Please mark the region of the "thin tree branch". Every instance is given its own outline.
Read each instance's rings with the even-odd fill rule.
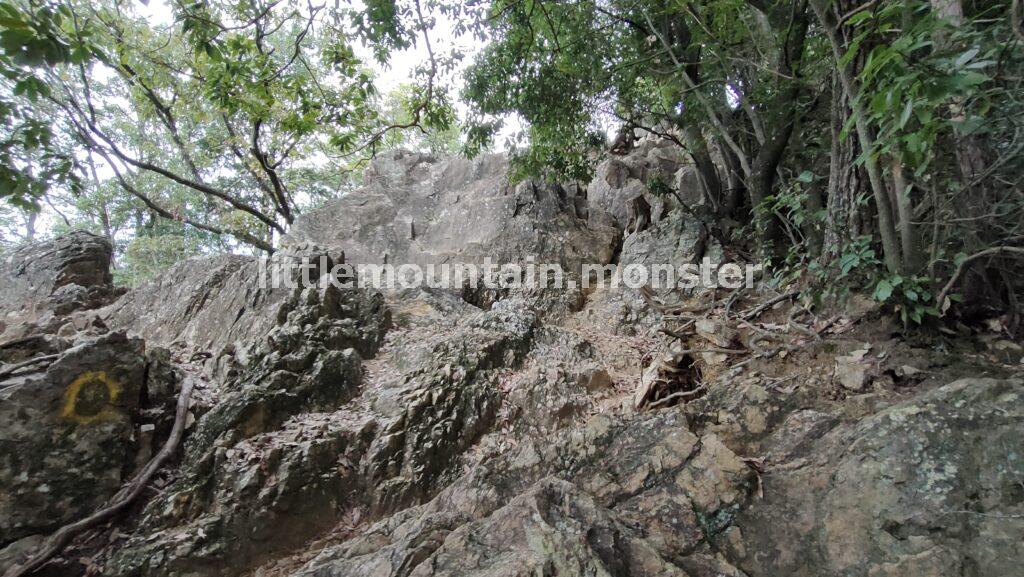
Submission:
[[[647,11],[642,11],[652,33],[659,39],[675,65],[688,89],[692,90],[694,95],[707,114],[709,119],[722,138],[737,157],[745,176],[749,178],[752,173],[750,162],[746,154],[730,135],[711,103],[697,90],[694,82],[664,36],[656,28]]]
[[[276,171],[271,165],[268,160],[267,155],[260,147],[260,129],[262,125],[262,119],[256,119],[253,124],[253,128],[251,140],[251,152],[258,162],[261,168],[270,181],[273,187],[273,192],[277,202],[281,214],[290,225],[293,221],[293,217],[284,185],[281,181]]]
[[[254,247],[263,250],[269,254],[274,253],[274,248],[264,241],[250,234],[239,231],[230,231],[197,221],[163,208],[128,182],[114,163],[106,153],[102,151],[100,153],[111,167],[121,187],[127,192],[141,201],[152,211],[161,217],[188,225],[198,229],[220,235],[228,235],[233,236]]]
[[[1012,246],[998,246],[982,250],[963,259],[956,268],[952,276],[937,296],[936,300],[937,306],[942,307],[948,295],[966,269],[968,264],[979,259],[990,256],[997,256],[1006,253],[1010,256],[1015,256],[1019,258],[1024,258],[1024,248]]]

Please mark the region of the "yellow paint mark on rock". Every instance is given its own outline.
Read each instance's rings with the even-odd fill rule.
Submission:
[[[113,407],[117,400],[122,388],[118,382],[107,375],[106,371],[90,371],[82,374],[73,381],[67,388],[64,395],[64,403],[61,416],[66,419],[81,424],[87,424],[115,417],[119,414]]]

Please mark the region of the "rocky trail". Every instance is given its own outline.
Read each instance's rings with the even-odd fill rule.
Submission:
[[[874,305],[858,301],[826,314],[807,310],[789,289],[710,290],[683,294],[626,288],[481,292],[435,289],[261,288],[254,259],[228,255],[181,263],[127,294],[110,282],[110,244],[83,232],[17,251],[0,267],[9,284],[0,291],[0,571],[13,573],[55,530],[98,509],[157,452],[172,431],[176,401],[186,379],[194,383],[183,445],[128,511],[83,533],[35,574],[133,577],[552,576],[987,576],[1019,574],[1024,551],[1024,349],[994,328],[962,326],[955,334],[908,341]],[[278,256],[325,257],[330,262],[433,263],[533,257],[577,270],[579,264],[687,263],[707,256],[720,263],[730,250],[700,232],[702,224],[680,206],[697,185],[679,150],[645,141],[628,155],[605,161],[587,189],[528,183],[509,187],[503,157],[443,160],[412,153],[384,153],[368,170],[365,189],[299,218]],[[671,180],[685,193],[668,200],[646,190],[652,174]],[[639,197],[650,208],[649,222],[639,222],[628,206]]]

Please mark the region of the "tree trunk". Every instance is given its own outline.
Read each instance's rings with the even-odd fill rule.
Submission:
[[[822,252],[825,261],[833,261],[839,258],[845,248],[857,237],[865,233],[859,199],[866,194],[865,183],[860,170],[854,163],[860,151],[854,139],[843,138],[841,133],[849,114],[847,100],[837,77],[834,76],[832,87],[831,110],[831,145],[828,187],[826,195],[827,213]]]
[[[758,240],[764,254],[770,258],[779,257],[783,235],[781,225],[774,211],[764,206],[765,199],[771,194],[775,179],[778,160],[785,148],[790,130],[786,132],[784,139],[779,135],[765,143],[761,150],[765,153],[759,153],[753,163],[751,177],[747,180],[751,202],[754,211]]]
[[[99,214],[104,235],[113,247],[114,243],[114,236],[111,225],[108,210],[105,203],[99,207]]]
[[[697,171],[705,198],[709,205],[718,213],[722,204],[722,183],[716,166],[710,154],[706,140],[702,133],[695,127],[691,125],[682,126],[685,141],[690,155]]]
[[[780,164],[788,147],[792,134],[801,114],[797,105],[801,90],[800,72],[809,20],[806,2],[794,7],[778,49],[778,71],[781,83],[768,107],[767,113],[762,120],[763,141],[752,163],[748,185],[752,204],[754,208],[757,228],[764,253],[770,257],[782,256],[783,229],[775,212],[763,206],[765,199],[771,195]]]
[[[743,177],[742,168],[736,156],[726,147],[718,147],[722,160],[722,164],[726,171],[726,184],[727,188],[724,192],[721,216],[729,218],[738,219],[739,215],[737,213],[747,195],[746,186]]]
[[[802,228],[802,231],[806,239],[807,250],[812,258],[820,258],[823,247],[824,230],[823,232],[823,222],[815,218],[808,218]],[[807,200],[807,213],[811,215],[817,215],[822,214],[825,204],[821,183],[816,181],[809,185],[806,190]]]
[[[811,5],[827,35],[838,71],[841,85],[851,106],[859,144],[862,150],[871,150],[874,143],[874,134],[869,122],[863,103],[859,98],[859,84],[850,68],[840,64],[847,48],[838,36],[834,20],[830,14],[831,3],[827,0],[812,0]],[[864,163],[876,206],[879,234],[882,244],[884,261],[890,273],[902,272],[903,265],[886,184],[882,177],[877,158],[870,154],[865,157]]]
[[[910,196],[910,187],[905,176],[901,153],[897,150],[891,155],[891,167],[893,178],[893,194],[899,222],[899,230],[904,270],[909,273],[917,273],[919,264],[918,251],[918,242],[913,221],[913,211]]]
[[[26,229],[26,233],[25,237],[26,241],[31,242],[35,240],[36,232],[36,222],[38,215],[38,211],[28,211],[26,214],[26,221],[25,225]]]

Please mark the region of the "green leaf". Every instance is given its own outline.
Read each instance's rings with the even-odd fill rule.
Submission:
[[[908,99],[900,116],[897,124],[900,129],[904,127],[911,116],[913,109],[914,103],[912,99]]]
[[[874,13],[870,10],[863,10],[848,18],[846,21],[847,24],[852,27],[860,23],[868,20],[874,17]]]
[[[956,59],[955,64],[956,67],[962,67],[975,57],[979,53],[980,49],[975,47],[968,50],[963,53]]]
[[[910,317],[915,323],[920,324],[922,320],[922,309],[918,307],[914,307],[910,313]]]
[[[881,302],[887,301],[891,295],[894,287],[888,279],[883,279],[877,284],[872,297]]]

